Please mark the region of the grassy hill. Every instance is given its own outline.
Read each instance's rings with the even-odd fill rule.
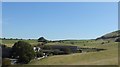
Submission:
[[[119,32],[120,34],[120,30],[116,31],[115,31],[104,35],[98,38],[97,39],[97,40],[101,39],[106,40],[110,40],[115,41],[118,37],[119,39],[120,35]]]
[[[89,48],[100,48],[107,49],[107,50],[99,52],[92,52],[82,53],[78,53],[66,55],[60,55],[50,56],[44,59],[40,60],[34,60],[27,65],[118,65],[118,43],[114,41],[112,40],[114,40],[119,37],[120,37],[120,35],[118,34],[120,31],[119,29],[118,31],[116,31],[106,34],[101,37],[97,38],[97,40],[71,40],[65,41],[62,43],[49,43],[46,45],[62,45],[60,44],[69,45],[73,45],[86,48],[86,47]]]

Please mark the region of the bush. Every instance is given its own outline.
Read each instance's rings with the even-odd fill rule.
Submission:
[[[69,42],[72,44],[74,44],[74,42]]]
[[[23,41],[19,41],[17,42],[16,42],[12,48],[12,58],[14,58],[18,59],[19,62],[26,63],[31,62],[29,61],[35,57],[35,53],[32,46],[28,43]]]
[[[106,42],[109,43],[110,43],[110,41]]]
[[[43,57],[44,55],[42,51],[36,53],[37,57]]]
[[[68,54],[72,53],[71,49],[69,48],[63,48],[60,50],[64,52],[64,54]]]
[[[46,45],[42,48],[45,50],[52,50],[52,48],[53,47]]]
[[[53,53],[53,55],[59,55],[60,54],[60,50],[56,49],[55,49]]]
[[[104,44],[104,42],[100,43],[103,44]]]

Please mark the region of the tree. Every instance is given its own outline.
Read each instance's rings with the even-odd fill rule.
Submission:
[[[23,41],[19,41],[17,42],[16,42],[12,48],[12,57],[18,59],[18,62],[25,63],[31,62],[29,61],[35,57],[35,53],[32,46],[28,43]]]
[[[13,38],[10,38],[10,40],[13,40]]]
[[[48,45],[46,45],[42,48],[45,50],[52,50],[52,47]]]
[[[3,40],[6,40],[6,38],[3,38]]]
[[[44,37],[40,37],[38,40],[38,42],[47,42],[47,41]]]
[[[59,50],[60,49],[55,49],[53,53],[53,55],[59,55],[64,54],[64,52]]]
[[[74,42],[69,42],[72,44],[74,44]]]
[[[36,53],[37,57],[43,57],[44,56],[43,51],[40,51]]]

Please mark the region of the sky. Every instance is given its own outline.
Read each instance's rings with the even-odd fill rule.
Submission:
[[[11,38],[35,38],[44,37],[50,40],[67,39],[93,39],[103,35],[110,32],[114,31],[118,29],[118,4],[114,2],[74,2],[5,2],[3,3],[2,4],[2,26],[2,37]]]
[[[119,2],[120,0],[1,0],[4,2]]]

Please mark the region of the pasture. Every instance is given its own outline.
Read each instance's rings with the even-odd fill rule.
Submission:
[[[117,65],[118,63],[118,43],[116,42],[104,40],[65,40],[62,42],[52,42],[45,44],[48,45],[72,45],[81,47],[86,48],[97,48],[108,49],[103,51],[97,52],[91,52],[77,53],[66,55],[58,55],[50,56],[46,58],[39,60],[33,60],[28,64],[26,65]],[[15,45],[13,44],[19,40],[2,40],[2,43],[8,46],[9,47],[13,47],[11,46]],[[37,40],[23,40],[29,43],[34,46],[35,45],[36,45],[40,42],[37,42]]]
[[[4,44],[9,47],[11,47],[15,44],[13,43],[20,41],[18,40],[2,40],[2,44]],[[38,44],[37,40],[21,40],[29,43],[32,45],[34,45]]]
[[[87,47],[94,48],[92,47],[97,48],[101,48],[108,49],[103,51],[98,52],[94,52],[78,53],[66,55],[60,55],[50,56],[44,59],[40,60],[35,60],[28,64],[33,65],[117,65],[118,63],[118,43],[114,42],[109,42],[108,44],[108,41],[98,40],[99,41],[91,40],[83,40],[81,41],[67,41],[63,43],[61,43],[63,45],[74,45],[78,46],[82,47],[86,47],[89,48]],[[60,45],[60,43],[48,43],[47,45],[55,45],[59,44]],[[71,44],[71,42],[74,42],[74,44],[73,43]],[[104,43],[104,44],[101,43],[105,42]]]

